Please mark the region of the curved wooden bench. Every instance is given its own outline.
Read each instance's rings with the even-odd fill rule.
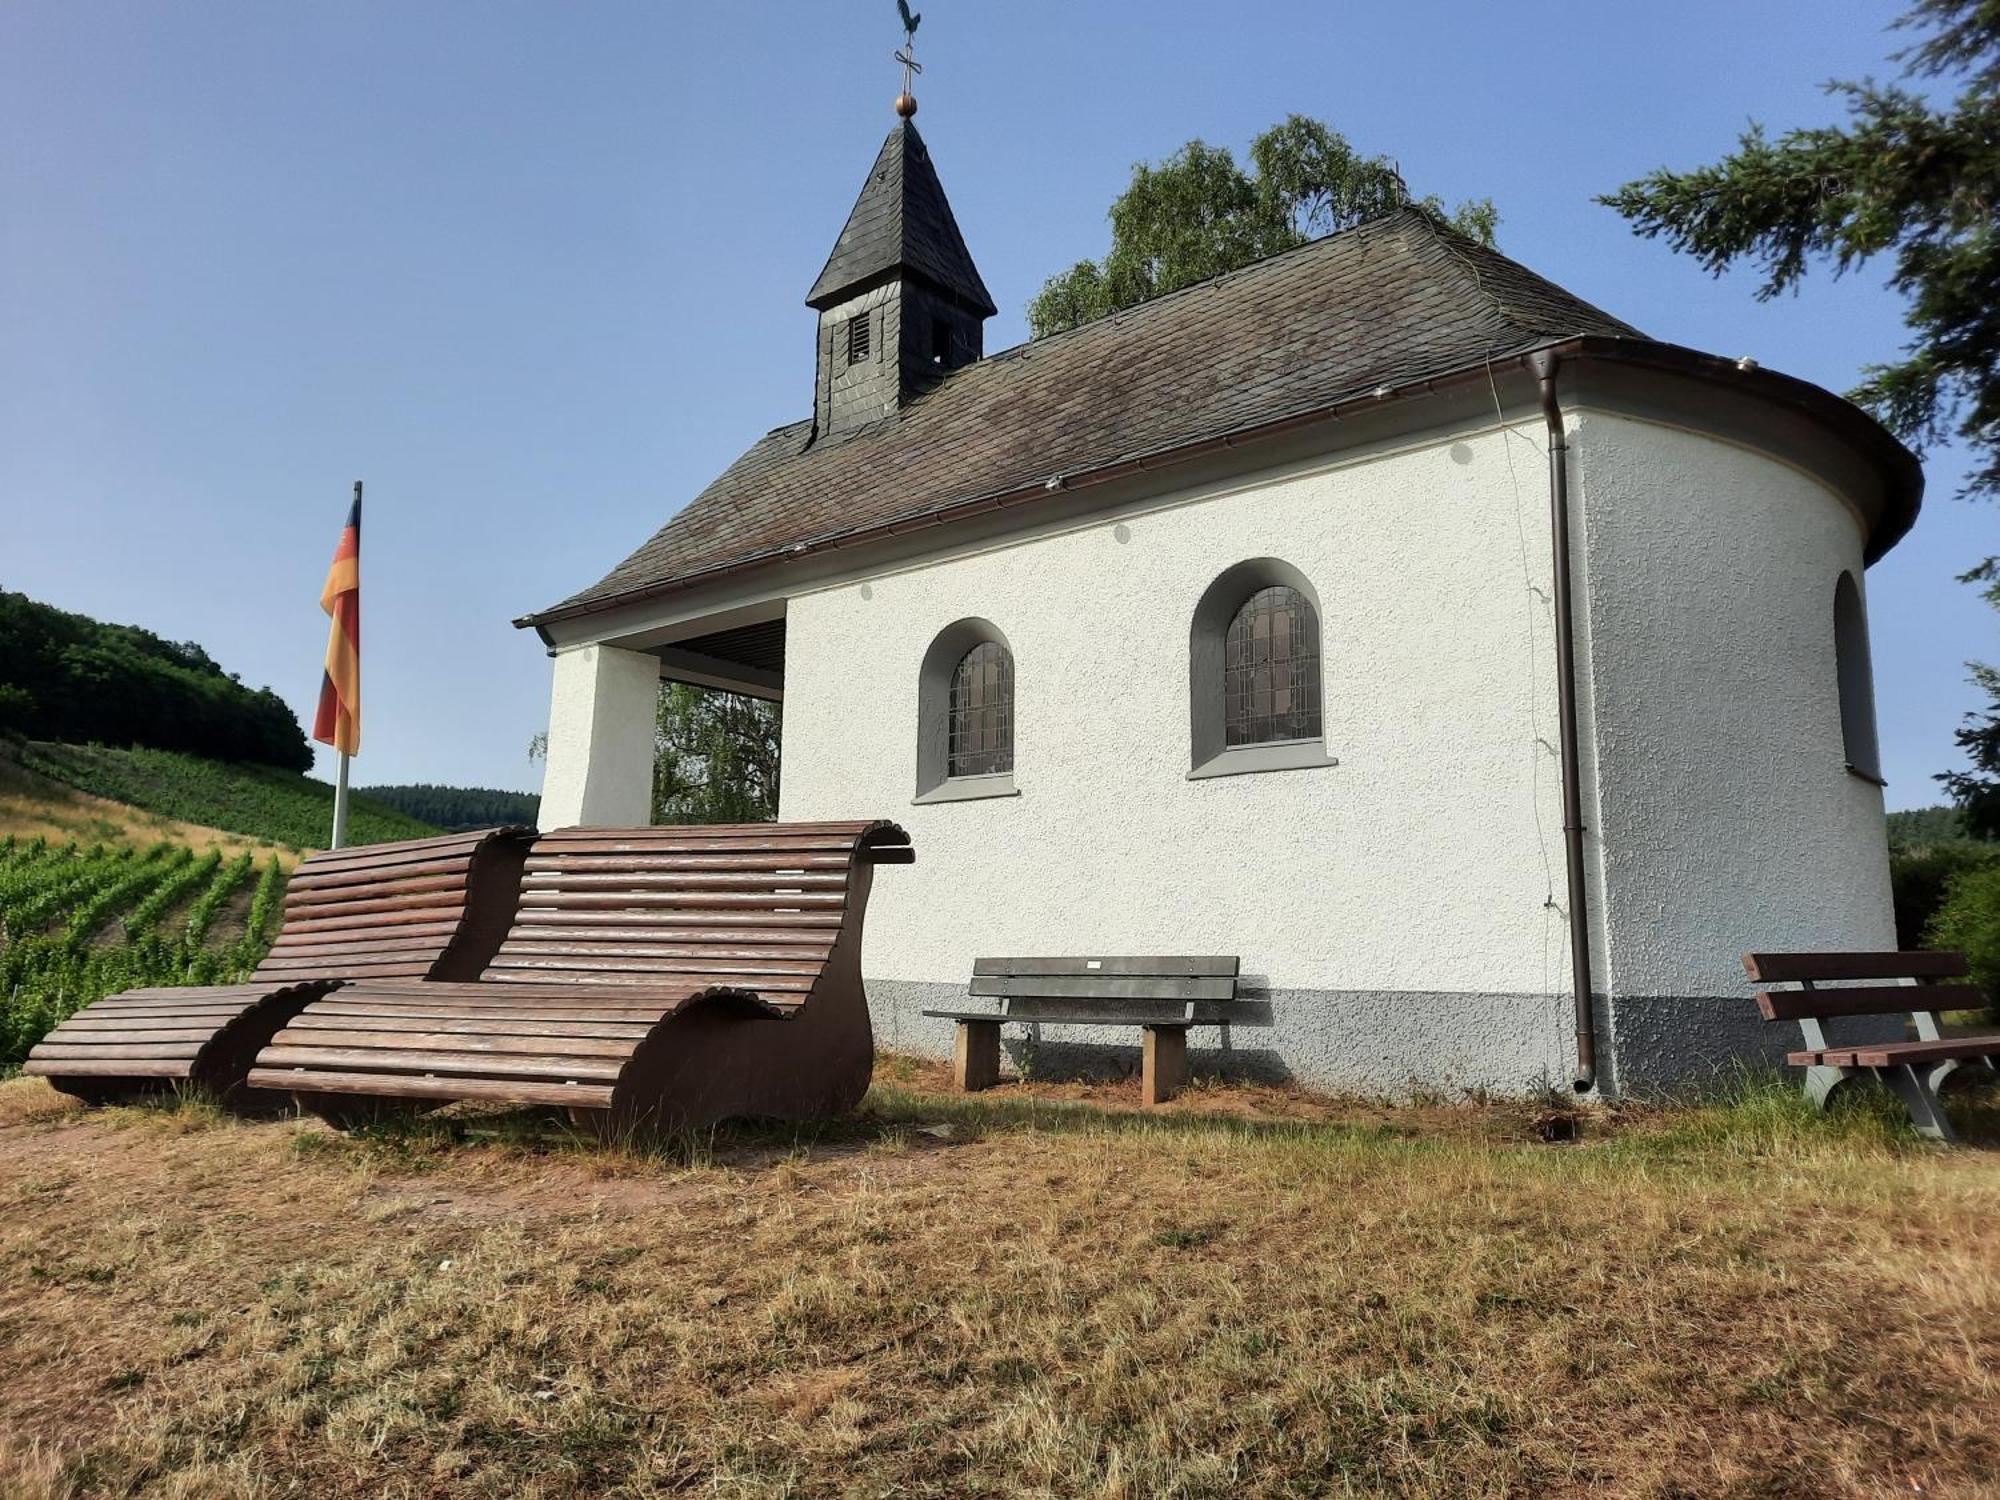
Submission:
[[[729,1117],[815,1118],[851,1109],[867,1091],[874,1049],[860,974],[861,928],[874,865],[913,861],[906,832],[887,821],[618,829],[572,828],[540,837],[529,852],[514,926],[475,984],[360,980],[304,1007],[255,1061],[252,1086],[293,1092],[299,1103],[339,1125],[367,1119],[388,1101],[474,1101],[567,1107],[577,1121],[606,1134],[707,1123]]]
[[[288,886],[281,933],[247,984],[134,990],[96,1001],[54,1028],[31,1053],[23,1071],[48,1078],[53,1086],[93,1104],[147,1091],[191,1086],[238,1104],[262,1103],[242,1088],[256,1056],[299,1011],[346,980],[362,978],[461,979],[476,975],[496,950],[512,919],[530,831],[510,827],[325,852],[303,860]]]

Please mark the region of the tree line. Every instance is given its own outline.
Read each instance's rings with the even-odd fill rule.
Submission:
[[[246,761],[302,772],[312,766],[312,753],[296,715],[274,691],[247,687],[193,642],[172,642],[139,627],[107,623],[35,601],[21,593],[0,591],[0,733],[24,738],[172,750],[224,761]]]
[[[540,798],[532,793],[423,783],[370,786],[356,789],[358,794],[449,832],[504,826],[536,827]]]

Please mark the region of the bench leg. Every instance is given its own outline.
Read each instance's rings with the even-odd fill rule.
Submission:
[[[1149,1026],[1144,1028],[1142,1074],[1142,1101],[1148,1106],[1162,1104],[1177,1094],[1187,1080],[1187,1029],[1183,1026],[1161,1027]]]
[[[954,1080],[958,1089],[965,1092],[979,1091],[993,1086],[999,1082],[1000,1026],[997,1021],[962,1021],[957,1022],[954,1052]]]
[[[1829,1100],[1834,1090],[1850,1077],[1850,1069],[1823,1065],[1813,1065],[1807,1069],[1804,1085],[1804,1090],[1809,1101],[1822,1111],[1827,1109]]]
[[[1958,1139],[1938,1096],[1937,1086],[1949,1069],[1929,1070],[1906,1064],[1896,1067],[1875,1070],[1876,1076],[1892,1088],[1904,1104],[1918,1133],[1947,1145],[1957,1144]]]

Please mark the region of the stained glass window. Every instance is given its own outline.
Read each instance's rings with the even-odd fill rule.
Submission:
[[[950,690],[947,775],[954,777],[1004,773],[1013,770],[1013,713],[1014,691],[1012,660],[1007,648],[989,640],[973,648],[956,664]]]
[[[1224,666],[1225,745],[1234,746],[1319,738],[1322,733],[1320,698],[1320,652],[1318,623],[1312,606],[1297,589],[1280,585],[1260,589],[1243,604],[1230,623],[1225,637]]]

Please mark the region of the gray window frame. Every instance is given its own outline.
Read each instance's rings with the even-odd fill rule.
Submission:
[[[1007,637],[989,620],[970,616],[947,625],[931,642],[920,665],[918,688],[918,722],[915,805],[1018,796],[1014,771],[955,777],[948,774],[950,705],[953,678],[960,662],[976,647],[992,642],[1006,652],[1013,669],[1015,752],[1016,765],[1019,757],[1019,662]]]
[[[1844,570],[1836,582],[1833,618],[1836,681],[1843,759],[1847,771],[1878,786],[1887,785],[1881,776],[1879,742],[1872,681],[1872,662],[1864,602],[1859,584],[1852,572]]]
[[[1196,606],[1190,626],[1189,661],[1189,779],[1333,766],[1339,764],[1326,750],[1326,692],[1328,649],[1326,618],[1316,589],[1300,570],[1279,558],[1263,557],[1242,561],[1225,570],[1209,584]],[[1263,589],[1277,585],[1298,591],[1316,619],[1320,654],[1320,736],[1312,738],[1229,747],[1226,741],[1224,690],[1227,631],[1243,605]]]

